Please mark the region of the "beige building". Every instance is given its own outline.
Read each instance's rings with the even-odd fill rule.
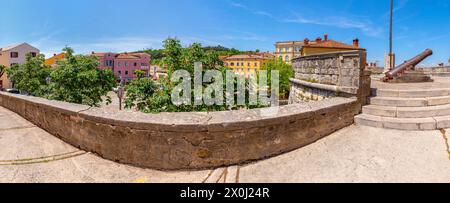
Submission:
[[[284,41],[282,42],[277,42],[275,45],[275,53],[274,51],[275,56],[285,62],[290,64],[292,59],[301,56],[301,52],[304,45],[305,47],[305,42],[303,41]],[[309,42],[310,44],[314,44],[316,42]],[[327,39],[328,35],[323,36]]]
[[[277,42],[275,45],[275,49],[276,49],[274,53],[276,57],[282,60],[287,63],[291,63],[291,61],[292,59],[301,55],[301,49],[304,45],[304,42],[302,41],[285,41],[283,42]]]
[[[37,56],[40,52],[40,50],[26,43],[22,43],[22,44],[13,45],[8,47],[0,48],[0,65],[4,65],[8,68],[16,64],[21,64],[25,63],[27,54],[30,53],[34,56]],[[12,84],[11,83],[8,79],[6,72],[0,79],[0,88],[12,88]]]

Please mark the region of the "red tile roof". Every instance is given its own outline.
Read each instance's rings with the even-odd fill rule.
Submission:
[[[274,55],[269,53],[261,53],[259,54],[249,54],[233,55],[225,58],[222,60],[236,60],[253,59],[259,59],[261,60],[270,59],[274,57]]]
[[[313,44],[304,45],[304,47],[312,47],[317,48],[315,47],[324,48],[333,48],[350,49],[359,49],[363,50],[363,48],[359,48],[359,47],[343,43],[332,40],[329,40],[325,41],[317,42]]]

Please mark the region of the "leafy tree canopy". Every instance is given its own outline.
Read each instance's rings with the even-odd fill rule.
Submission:
[[[36,96],[44,96],[48,90],[47,84],[49,76],[51,71],[49,67],[44,65],[45,57],[41,54],[33,58],[31,54],[27,54],[25,63],[20,65],[14,65],[6,70],[9,78],[14,85],[14,87],[18,89],[23,93],[24,93]]]
[[[66,52],[66,60],[58,61],[58,67],[50,75],[51,80],[50,87],[50,93],[47,97],[51,99],[93,106],[99,105],[102,101],[102,96],[106,96],[109,91],[111,91],[116,84],[113,72],[109,69],[102,70],[98,68],[99,63],[98,59],[94,56],[74,55],[73,49],[67,47],[62,50]],[[108,102],[112,99],[107,97],[106,97]]]

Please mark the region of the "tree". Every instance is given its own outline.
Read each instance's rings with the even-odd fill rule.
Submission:
[[[289,98],[290,86],[290,78],[294,77],[294,72],[292,66],[283,62],[282,60],[278,59],[274,59],[269,61],[262,66],[262,70],[267,70],[268,74],[268,82],[269,88],[271,85],[271,76],[270,72],[273,70],[279,71],[279,82],[280,82],[279,86],[280,94],[280,98],[285,99]]]
[[[136,107],[140,111],[149,111],[149,102],[150,98],[152,98],[157,89],[158,88],[156,84],[152,79],[148,78],[144,78],[138,77],[138,79],[132,81],[127,85],[126,90],[125,108],[131,108]]]
[[[145,76],[145,71],[139,70],[135,70],[134,75],[135,73],[136,77],[140,79],[140,78],[144,78]]]
[[[112,71],[108,69],[102,70],[98,68],[99,63],[98,59],[94,56],[73,55],[73,49],[67,47],[62,50],[66,52],[66,60],[58,61],[58,68],[53,71],[50,76],[51,80],[50,87],[50,93],[47,98],[57,100],[93,106],[98,106],[102,101],[102,96],[106,96],[108,103],[110,103],[111,99],[107,94],[116,84],[114,75]]]
[[[6,69],[7,67],[3,65],[0,65],[0,78],[3,76],[6,71]]]
[[[183,69],[182,64],[182,47],[180,41],[174,38],[168,38],[163,42],[164,44],[164,52],[163,52],[165,56],[162,60],[162,64],[167,65],[169,70],[168,71],[169,77],[170,79],[172,73],[177,70]]]
[[[44,65],[45,57],[41,54],[35,57],[34,58],[31,54],[27,54],[25,63],[20,65],[14,65],[7,70],[8,75],[9,79],[13,82],[14,86],[22,92],[28,94],[36,96],[43,96],[47,94],[48,89],[47,87],[48,83],[48,79],[51,71],[50,67]]]

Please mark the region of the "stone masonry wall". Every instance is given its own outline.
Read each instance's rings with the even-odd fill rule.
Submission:
[[[121,163],[142,167],[167,170],[213,168],[237,164],[241,164],[270,157],[302,147],[309,144],[353,123],[354,117],[361,109],[360,103],[354,98],[334,98],[319,102],[311,102],[307,104],[296,104],[272,108],[224,112],[202,113],[175,113],[147,114],[136,112],[113,111],[80,105],[0,92],[0,105],[18,114],[48,132],[70,144],[83,150],[95,153],[104,158]]]
[[[300,57],[293,60],[293,66],[295,73],[295,78],[291,79],[292,85],[290,102],[295,103],[314,100],[322,100],[338,96],[350,97],[355,96],[363,102],[370,93],[370,72],[364,71],[366,62],[366,51],[344,51],[342,52],[338,52]]]

